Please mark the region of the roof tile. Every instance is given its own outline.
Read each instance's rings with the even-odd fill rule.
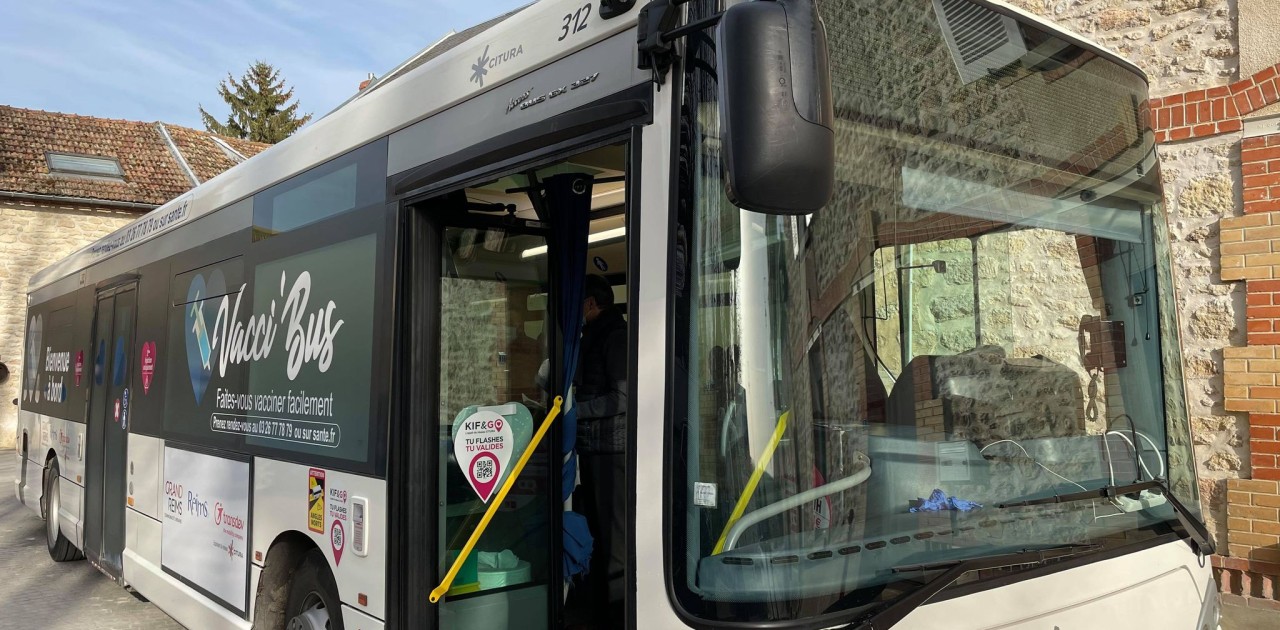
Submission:
[[[189,190],[191,183],[173,157],[154,123],[101,118],[0,106],[0,193],[11,192],[159,205]],[[213,133],[165,124],[175,144],[202,182],[235,165],[212,139]],[[116,158],[124,172],[124,181],[50,173],[45,156],[48,151]],[[246,158],[271,146],[236,139],[222,138]]]

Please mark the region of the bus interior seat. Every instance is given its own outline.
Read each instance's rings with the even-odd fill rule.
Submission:
[[[934,438],[968,439],[982,446],[996,440],[1078,435],[1083,434],[1084,400],[1078,374],[1069,367],[1042,356],[1009,359],[1000,346],[983,346],[957,355],[920,355],[912,360],[894,385],[887,404],[886,424],[915,434],[917,438],[929,435]],[[942,401],[941,432],[930,418],[918,418],[918,410],[928,401]]]

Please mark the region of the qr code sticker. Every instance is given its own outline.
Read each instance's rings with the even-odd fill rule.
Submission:
[[[492,479],[496,475],[495,464],[491,459],[481,459],[475,463],[474,472],[475,479],[480,482],[486,482]]]

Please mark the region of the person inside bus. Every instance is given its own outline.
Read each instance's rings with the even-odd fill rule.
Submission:
[[[623,613],[623,585],[626,558],[625,521],[626,516],[625,487],[627,424],[627,326],[620,309],[614,303],[613,287],[602,275],[588,275],[585,280],[584,320],[579,363],[575,379],[578,426],[577,443],[581,474],[581,486],[575,494],[577,508],[586,518],[594,540],[590,569],[578,594],[578,601],[588,625],[596,627],[619,627]]]

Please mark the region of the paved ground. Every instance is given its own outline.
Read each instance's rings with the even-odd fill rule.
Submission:
[[[20,504],[14,495],[12,482],[17,467],[12,451],[5,448],[0,454],[0,603],[0,630],[50,629],[163,630],[181,627],[153,604],[140,601],[84,561],[57,564],[51,560],[45,546],[43,522],[35,512]]]
[[[1223,607],[1223,616],[1221,624],[1222,630],[1273,630],[1280,627],[1280,612],[1269,611],[1252,608],[1247,608],[1240,606],[1229,605]]]

